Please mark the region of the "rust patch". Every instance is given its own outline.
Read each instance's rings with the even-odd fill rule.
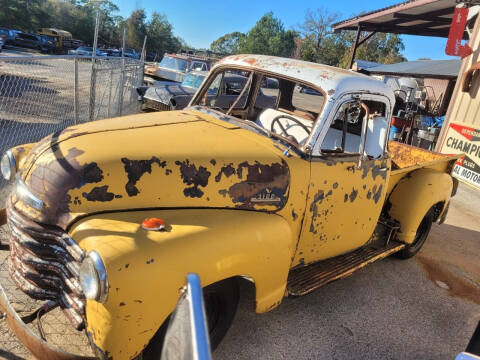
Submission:
[[[295,212],[293,208],[291,212],[293,221],[295,221],[298,217],[298,216]]]
[[[87,184],[98,183],[104,179],[103,172],[95,162],[80,165],[76,158],[84,152],[76,148],[70,148],[65,156],[59,149],[56,144],[46,151],[46,159],[54,158],[47,162],[38,161],[26,181],[32,192],[44,202],[46,206],[42,211],[35,219],[41,222],[58,225],[62,227],[66,226],[70,220],[70,205],[73,201],[68,193],[71,189],[80,188]],[[77,204],[80,202],[77,198]]]
[[[245,58],[244,61],[245,62],[252,66],[255,66],[257,64],[257,60],[254,58]]]
[[[122,158],[121,160],[124,165],[125,171],[128,177],[128,181],[125,187],[127,193],[130,197],[135,196],[140,192],[136,186],[136,184],[138,181],[146,172],[151,173],[152,169],[152,164],[155,163],[160,167],[163,168],[166,166],[166,161],[160,161],[157,157],[153,156],[150,160],[131,160],[127,158]]]
[[[222,174],[226,176],[227,178],[235,174],[235,168],[233,167],[233,163],[230,163],[230,164],[223,166],[219,172],[215,177],[215,181],[218,182],[220,182],[222,175]]]
[[[445,283],[449,288],[444,290],[447,290],[450,296],[458,297],[476,304],[480,305],[480,287],[465,279],[454,274],[440,263],[427,257],[421,255],[417,255],[416,259],[422,266],[428,278],[434,283],[438,281]]]
[[[354,202],[358,194],[358,190],[357,190],[353,188],[351,193],[350,193],[348,197],[349,197],[350,202]]]
[[[200,165],[198,169],[194,164],[190,164],[188,160],[182,161],[184,162],[177,161],[174,163],[180,167],[180,172],[184,183],[190,186],[185,188],[183,192],[185,196],[195,198],[195,197],[199,198],[203,196],[203,191],[198,186],[206,187],[208,184],[208,180],[211,174],[206,168],[201,166]]]
[[[244,170],[247,170],[246,179],[233,185],[229,188],[228,193],[234,203],[240,203],[236,207],[245,208],[252,208],[257,204],[256,199],[272,199],[276,200],[273,204],[280,208],[285,204],[289,182],[289,170],[287,165],[282,159],[282,163],[275,163],[271,165],[261,164],[258,161],[251,165],[247,162],[243,162],[237,167],[236,172],[239,179],[242,179]]]
[[[328,90],[327,94],[330,96],[333,96],[334,92],[335,94],[335,89],[332,89]]]
[[[375,203],[378,203],[379,200],[382,192],[383,186],[383,184],[381,184],[378,188],[378,190],[374,193],[373,198]]]
[[[105,186],[94,187],[89,193],[83,192],[82,195],[85,198],[89,201],[100,201],[102,202],[111,201],[115,198],[119,198],[123,197],[121,195],[117,195],[111,192],[108,192],[108,185],[103,185]]]
[[[329,210],[328,209],[324,210],[320,213],[319,212],[319,208],[318,206],[326,199],[330,196],[332,195],[332,191],[330,190],[326,195],[323,190],[319,190],[314,196],[311,204],[310,205],[310,211],[312,215],[311,217],[310,230],[313,234],[317,234],[317,230],[315,225],[317,218],[318,220],[319,215],[323,215],[326,218],[329,212]],[[320,238],[322,239],[323,234]],[[322,224],[320,222],[318,225]]]
[[[211,159],[210,162],[214,167],[216,164],[216,160],[215,159]]]
[[[428,162],[448,157],[447,155],[440,154],[416,147],[408,145],[394,141],[389,141],[388,146],[389,151],[395,168],[404,168],[415,165],[421,163]]]

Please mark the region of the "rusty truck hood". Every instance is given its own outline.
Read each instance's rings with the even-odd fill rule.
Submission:
[[[151,208],[200,207],[253,209],[267,211],[275,211],[281,209],[287,201],[290,176],[288,166],[281,156],[281,151],[275,147],[269,139],[231,123],[219,120],[212,116],[194,110],[144,114],[96,122],[73,127],[52,135],[40,142],[31,152],[22,169],[22,177],[32,193],[44,202],[44,209],[38,211],[18,201],[16,207],[37,221],[66,228],[78,217],[99,212]]]

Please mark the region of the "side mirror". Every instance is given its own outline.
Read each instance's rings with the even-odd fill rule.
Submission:
[[[203,298],[203,294],[200,279],[197,274],[187,274],[187,284],[182,293],[176,307],[172,315],[165,337],[164,344],[162,349],[161,360],[211,360],[210,343]]]

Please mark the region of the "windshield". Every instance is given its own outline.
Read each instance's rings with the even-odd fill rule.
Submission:
[[[93,50],[93,48],[91,47],[79,47],[78,50],[90,51],[91,53]]]
[[[199,88],[205,77],[204,75],[192,74],[188,74],[183,80],[181,85],[183,86],[192,88],[197,89]]]
[[[182,59],[173,58],[165,56],[159,64],[159,67],[161,67],[179,71],[186,71],[187,67],[187,61]]]
[[[52,36],[46,35],[41,35],[42,38],[47,41],[56,42],[56,38]]]

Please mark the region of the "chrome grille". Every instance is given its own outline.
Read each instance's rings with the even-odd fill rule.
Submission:
[[[29,296],[38,300],[55,300],[60,306],[75,328],[79,330],[84,327],[85,301],[79,282],[79,272],[80,264],[85,255],[82,249],[64,232],[58,228],[37,223],[18,212],[10,202],[7,207],[7,215],[10,232],[10,254],[8,263],[10,275],[18,287]]]
[[[160,102],[145,98],[144,99],[144,107],[146,108],[155,110],[160,111],[167,111],[171,110],[169,105],[164,104]]]

